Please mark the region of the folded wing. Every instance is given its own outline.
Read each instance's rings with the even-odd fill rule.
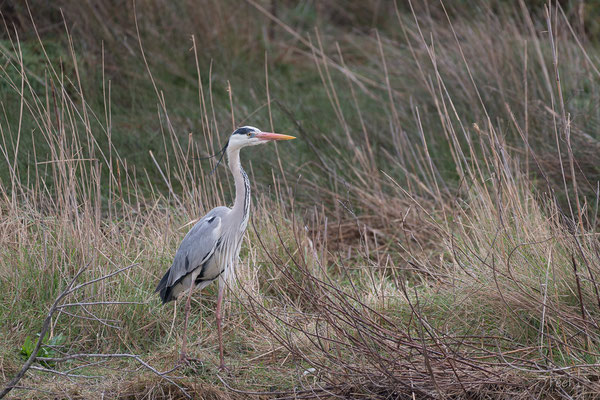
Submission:
[[[202,269],[202,267],[210,261],[218,247],[220,242],[222,232],[223,218],[230,210],[228,207],[217,207],[208,213],[194,225],[184,238],[177,251],[172,265],[160,281],[156,289],[162,299],[163,304],[175,299],[182,292],[188,289],[193,283],[190,275],[197,275]]]

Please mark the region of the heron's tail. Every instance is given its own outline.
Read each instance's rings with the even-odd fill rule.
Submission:
[[[170,301],[174,300],[173,296],[172,295],[172,288],[167,285],[170,269],[169,272],[168,270],[160,281],[155,291],[156,292],[158,292],[163,304],[165,304]]]

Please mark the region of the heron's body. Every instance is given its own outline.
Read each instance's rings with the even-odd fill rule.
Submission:
[[[241,166],[239,148],[228,152],[229,166],[235,180],[236,196],[233,208],[223,207],[217,207],[213,209],[197,222],[184,238],[175,255],[172,266],[163,277],[157,288],[164,303],[174,300],[182,293],[190,289],[201,289],[221,277],[221,284],[233,271],[235,267],[250,214],[250,183],[247,175]]]
[[[189,310],[191,292],[195,289],[201,289],[218,279],[220,283],[217,304],[217,323],[219,330],[221,361],[221,367],[224,367],[221,338],[220,309],[224,284],[228,277],[234,272],[250,213],[250,185],[248,177],[241,165],[239,152],[241,148],[266,142],[272,140],[288,140],[294,137],[262,132],[254,127],[241,127],[233,133],[225,149],[228,157],[229,167],[235,181],[236,196],[233,207],[216,207],[199,220],[185,236],[176,253],[172,265],[162,278],[156,289],[164,303],[175,300],[185,292],[189,290],[188,301],[186,307],[186,327]],[[185,355],[185,333],[182,354],[182,359]]]
[[[194,225],[184,238],[175,255],[172,266],[162,278],[157,288],[161,297],[163,304],[176,299],[193,285],[195,289],[202,289],[223,274],[225,266],[220,261],[223,257],[221,250],[221,242],[223,238],[222,219],[232,210],[226,207],[216,207]]]

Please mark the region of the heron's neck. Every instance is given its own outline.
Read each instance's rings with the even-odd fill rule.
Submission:
[[[229,166],[235,181],[236,194],[232,212],[241,217],[243,221],[247,221],[249,213],[250,201],[250,186],[248,177],[241,165],[240,158],[240,151],[238,149],[230,152],[228,155]]]

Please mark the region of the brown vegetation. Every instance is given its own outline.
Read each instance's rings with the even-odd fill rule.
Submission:
[[[48,324],[50,338],[63,333],[68,342],[54,349],[53,365],[28,372],[11,394],[16,398],[120,398],[124,399],[361,398],[595,398],[600,391],[600,244],[598,234],[599,140],[595,129],[600,126],[597,53],[568,12],[555,7],[532,10],[499,2],[467,9],[462,3],[424,7],[355,2],[342,13],[330,13],[340,2],[299,2],[315,12],[317,31],[303,32],[308,13],[285,2],[277,9],[267,2],[171,2],[155,0],[137,6],[137,25],[132,24],[133,3],[63,3],[71,63],[48,55],[43,27],[55,35],[51,12],[45,21],[36,8],[37,34],[16,3],[7,20],[18,21],[18,39],[10,28],[2,45],[3,107],[10,107],[0,122],[0,152],[8,178],[0,182],[0,290],[7,295],[0,302],[0,374],[7,383],[24,364],[18,353],[25,339],[40,331],[48,310],[79,270],[81,282],[94,281],[65,298]],[[162,307],[152,291],[188,227],[187,223],[231,198],[231,182],[225,170],[210,175],[214,162],[198,161],[216,148],[233,122],[255,118],[270,121],[275,113],[294,129],[302,144],[247,162],[255,184],[253,214],[242,253],[237,285],[229,289],[225,325],[226,353],[233,371],[225,376],[215,369],[214,287],[193,298],[191,340],[202,362],[169,372],[175,361],[182,321],[178,304]],[[298,104],[328,99],[310,109],[313,115],[326,108],[334,123],[297,118],[301,110],[270,96],[285,80],[270,77],[278,67],[312,73],[318,88],[296,87]],[[248,99],[238,93],[253,90],[234,86],[222,94],[212,74],[227,74],[223,61],[257,64],[273,89]],[[112,89],[125,100],[137,92],[126,80],[144,81],[151,89],[154,112],[113,123]],[[134,138],[143,146],[147,136],[158,135],[164,152],[148,152],[146,165],[135,164],[115,140],[147,122],[153,126]],[[197,122],[171,102],[168,92],[173,75],[195,89]],[[24,39],[36,41],[38,32],[42,75],[28,63]],[[80,75],[93,65],[102,67],[100,77],[89,91]],[[45,154],[19,146],[26,136],[45,144]],[[215,72],[203,56],[220,53]],[[192,25],[196,34],[192,42],[186,41]],[[232,110],[214,107],[232,102]]]

